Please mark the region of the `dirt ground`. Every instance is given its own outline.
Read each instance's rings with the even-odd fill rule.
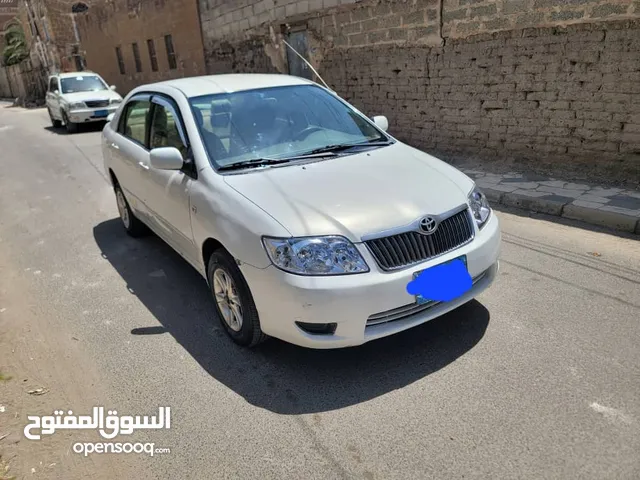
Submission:
[[[75,338],[63,331],[51,329],[46,320],[46,311],[40,311],[29,303],[29,287],[23,282],[0,248],[0,480],[16,479],[95,479],[132,478],[133,468],[127,455],[96,455],[85,457],[72,451],[72,444],[79,441],[98,441],[94,432],[62,431],[38,440],[28,440],[22,431],[28,423],[27,415],[51,415],[55,409],[72,409],[81,412],[90,412],[93,406],[105,405],[107,397],[101,389],[100,378],[92,367],[92,362],[82,347],[82,339]]]

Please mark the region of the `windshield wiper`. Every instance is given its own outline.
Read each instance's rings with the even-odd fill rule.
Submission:
[[[282,159],[260,158],[253,159],[241,161],[218,167],[218,171],[232,170],[255,167],[267,166],[279,164],[286,163],[290,161],[289,159]]]
[[[349,143],[328,145],[326,146],[314,149],[306,153],[305,155],[311,155],[320,153],[331,152],[336,152],[358,147],[369,147],[386,146],[391,144],[393,142],[387,141],[378,141],[374,142]]]

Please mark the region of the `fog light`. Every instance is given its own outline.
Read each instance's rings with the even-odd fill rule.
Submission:
[[[320,335],[330,335],[334,334],[337,327],[337,323],[329,323],[323,324],[315,323],[295,322],[297,326],[306,332],[311,334]]]

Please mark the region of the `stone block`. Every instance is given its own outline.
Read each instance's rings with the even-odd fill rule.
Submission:
[[[633,233],[636,229],[639,219],[634,216],[626,215],[622,213],[608,211],[597,208],[586,206],[584,204],[578,205],[574,203],[565,206],[562,212],[562,216],[569,219],[579,220],[594,225],[604,226],[615,230],[619,230]]]

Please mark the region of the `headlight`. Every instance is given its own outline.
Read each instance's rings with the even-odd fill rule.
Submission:
[[[476,186],[469,195],[468,199],[474,218],[479,229],[481,229],[489,218],[491,211],[487,198]]]
[[[118,105],[120,104],[122,100],[120,99],[111,99],[110,101],[110,105]]]
[[[69,110],[73,110],[82,109],[86,108],[86,105],[82,102],[76,102],[74,103],[70,103],[69,106]]]
[[[322,237],[307,237],[282,239],[264,237],[263,242],[268,255],[275,266],[287,272],[303,275],[337,275],[369,272],[369,268],[357,249],[350,241],[343,237],[337,236],[326,236]]]

